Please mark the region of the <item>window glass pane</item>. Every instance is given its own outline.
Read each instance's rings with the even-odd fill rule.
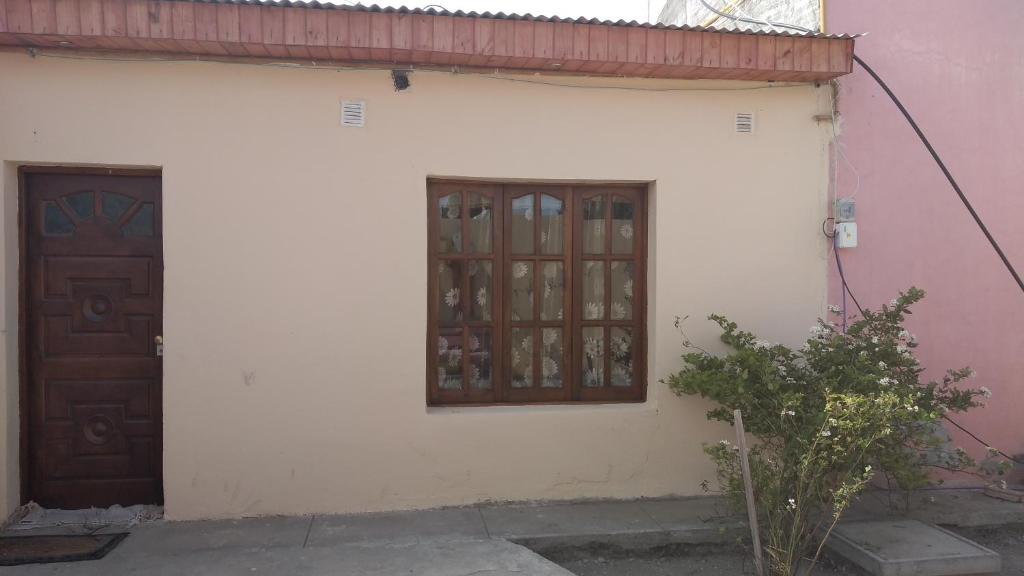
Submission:
[[[439,240],[438,251],[444,253],[454,253],[461,252],[462,248],[461,217],[461,198],[459,193],[455,193],[440,198],[438,207],[439,211]]]
[[[604,269],[604,263],[600,261],[586,261],[583,265],[583,273],[582,284],[583,288],[582,319],[587,320],[601,320],[605,318],[604,292],[605,288]]]
[[[633,346],[631,330],[628,328],[612,327],[610,339],[611,367],[611,386],[620,387],[630,387],[633,382],[632,350]]]
[[[540,331],[542,335],[541,352],[542,363],[541,368],[541,388],[562,388],[564,369],[563,362],[563,341],[561,328],[544,328]]]
[[[154,205],[151,203],[144,203],[136,213],[123,228],[123,236],[153,236],[154,222]]]
[[[462,359],[463,350],[461,330],[441,331],[438,343],[438,387],[443,390],[461,390],[463,386]]]
[[[125,195],[104,191],[101,194],[101,208],[103,216],[112,222],[117,221],[135,202],[134,198]]]
[[[605,353],[604,336],[604,327],[584,327],[582,331],[582,343],[583,349],[581,371],[582,383],[583,387],[600,387],[604,385],[604,357]]]
[[[611,301],[609,314],[610,320],[630,320],[633,316],[633,295],[634,263],[630,261],[614,261],[610,263],[611,275]]]
[[[463,271],[463,261],[447,261],[441,260],[438,266],[438,321],[443,324],[449,324],[462,321],[463,317],[461,291]]]
[[[618,254],[629,254],[633,252],[634,223],[634,206],[632,201],[619,197],[613,197],[612,212],[612,252]]]
[[[543,274],[543,291],[540,316],[541,321],[549,321],[562,320],[564,316],[564,266],[562,262],[546,262],[542,264]]]
[[[533,370],[533,345],[531,328],[512,328],[511,333],[511,340],[509,344],[509,364],[511,368],[511,388],[528,388],[532,386]]]
[[[72,234],[75,227],[70,217],[53,201],[45,201],[43,204],[43,234],[49,236],[64,236]]]
[[[491,296],[493,292],[492,265],[490,261],[475,261],[469,261],[468,268],[471,295],[473,299],[470,306],[470,321],[488,321],[492,320],[491,311]]]
[[[470,370],[469,379],[471,387],[476,389],[487,390],[491,389],[493,385],[492,362],[492,357],[491,353],[492,347],[491,330],[477,329],[470,332],[468,347],[470,356]]]
[[[84,220],[93,217],[95,208],[94,193],[86,191],[73,194],[64,197],[64,200],[80,219]]]
[[[522,321],[528,321],[533,319],[534,285],[534,263],[527,261],[513,261],[511,273],[510,299],[511,307],[511,320],[515,322]]]
[[[541,229],[540,238],[542,254],[562,254],[565,234],[565,210],[564,203],[558,198],[541,194]]]
[[[600,254],[605,252],[605,196],[596,196],[583,200],[582,232],[583,254]]]
[[[532,254],[534,250],[534,196],[530,194],[512,200],[511,205],[512,209],[511,220],[511,249],[513,254]]]
[[[468,251],[472,253],[490,253],[492,249],[493,201],[490,197],[474,193],[469,193],[469,238]]]

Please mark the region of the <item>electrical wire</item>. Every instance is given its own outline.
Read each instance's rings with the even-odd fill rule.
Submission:
[[[785,28],[795,30],[809,34],[815,34],[817,33],[813,30],[798,26],[764,20],[761,20],[733,15],[720,11],[705,0],[700,0],[703,5],[711,11],[722,17],[741,22],[766,26],[774,28]]]
[[[325,71],[398,71],[455,75],[466,75],[484,79],[565,88],[643,92],[742,92],[791,88],[808,88],[808,83],[776,83],[772,82],[755,86],[646,88],[631,86],[591,85],[556,82],[465,71],[455,67],[450,70],[427,68],[371,66],[354,66],[320,65],[315,61],[305,64],[286,62],[250,62],[212,58],[171,58],[155,56],[134,58],[61,54],[42,51],[37,48],[28,48],[27,52],[33,57],[60,59],[134,63],[138,62],[153,63],[210,63]]]
[[[865,316],[865,311],[851,290],[847,281],[839,252],[838,239],[833,236],[833,250],[838,272],[840,277],[842,286],[845,293],[848,294],[863,317]]]
[[[981,438],[976,435],[944,414],[943,417],[944,419],[981,444],[994,451],[1005,458],[1019,465],[1024,465],[1024,462],[992,446]]]
[[[959,198],[1002,261],[1004,265],[1016,282],[1020,289],[1024,294],[1024,281],[1011,263],[998,243],[971,204],[957,182],[909,112],[880,76],[867,64],[854,53],[853,58],[879,85],[897,107],[911,126],[956,193]]]

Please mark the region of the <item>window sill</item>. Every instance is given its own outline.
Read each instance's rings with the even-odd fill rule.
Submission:
[[[466,414],[547,413],[592,411],[631,411],[640,412],[656,410],[654,404],[651,400],[608,401],[583,401],[539,403],[498,403],[478,404],[426,405],[426,411],[427,415],[442,414]]]

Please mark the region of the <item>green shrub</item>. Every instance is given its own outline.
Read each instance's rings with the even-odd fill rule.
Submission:
[[[877,311],[867,311],[843,333],[833,323],[820,320],[811,330],[811,338],[798,350],[760,340],[721,315],[709,317],[722,328],[721,341],[731,349],[726,356],[714,356],[685,341],[684,368],[664,381],[679,395],[699,395],[718,404],[707,413],[708,419],[732,423],[734,409],[741,409],[746,431],[756,439],[749,455],[757,507],[770,574],[791,576],[804,558],[816,559],[824,539],[853,499],[878,472],[903,489],[916,488],[928,482],[930,467],[959,470],[975,465],[963,450],[948,450],[939,421],[946,412],[962,412],[979,405],[989,390],[957,386],[974,374],[969,368],[949,371],[942,380],[924,383],[919,380],[923,370],[912,353],[918,342],[902,325],[912,305],[923,299],[924,291],[912,288]],[[735,506],[744,506],[743,483],[736,449],[727,440],[704,448],[717,466],[719,485]]]

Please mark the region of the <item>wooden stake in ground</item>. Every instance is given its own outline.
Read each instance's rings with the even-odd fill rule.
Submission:
[[[745,497],[752,540],[755,570],[758,576],[764,576],[763,558],[759,535],[759,529],[755,504],[744,429],[741,410],[737,409],[734,413],[734,424],[737,436],[737,443],[745,492]]]

